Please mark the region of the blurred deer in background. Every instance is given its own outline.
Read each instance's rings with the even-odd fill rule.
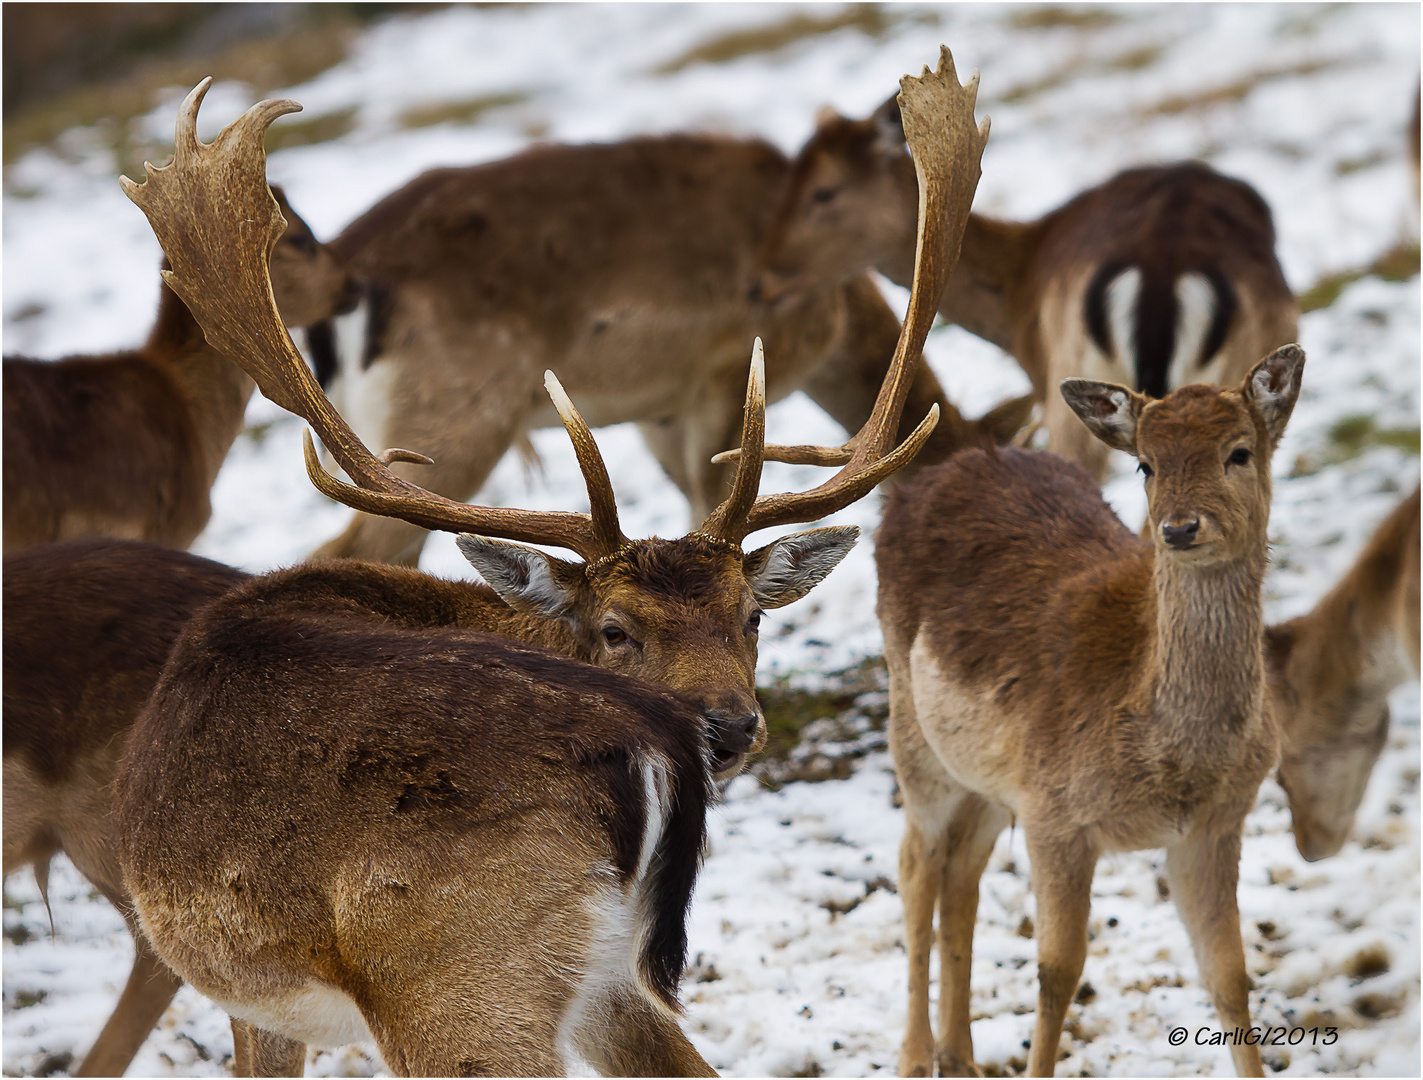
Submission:
[[[141,349],[98,356],[73,356],[54,362],[5,357],[3,364],[3,543],[6,554],[45,541],[97,536],[147,540],[186,549],[209,522],[209,491],[232,444],[240,432],[253,381],[208,343],[183,302],[164,284],[155,325]],[[273,283],[281,318],[294,327],[318,323],[354,304],[354,291],[339,261],[277,192],[288,226],[272,254]]]
[[[139,929],[120,870],[112,810],[112,782],[132,726],[151,693],[177,636],[196,610],[248,578],[241,571],[170,548],[133,541],[86,539],[38,545],[5,557],[3,576],[3,874],[32,865],[43,895],[47,891],[49,859],[63,851],[78,870],[123,916],[135,941],[135,962],[113,1013],[73,1076],[121,1076],[183,982],[158,958]]]
[[[1081,379],[1066,380],[1061,393],[1095,437],[1137,457],[1147,482],[1149,541],[1123,527],[1084,470],[1050,453],[967,450],[892,493],[877,540],[879,608],[890,680],[890,741],[907,813],[899,867],[909,965],[909,1023],[898,1068],[905,1075],[973,1075],[969,975],[980,878],[999,832],[1014,820],[1024,829],[1037,905],[1039,992],[1029,1073],[1052,1075],[1063,1022],[1085,963],[1092,876],[1101,852],[1164,847],[1171,893],[1191,938],[1204,982],[1225,1030],[1251,1027],[1236,895],[1242,824],[1277,753],[1276,721],[1267,704],[1261,597],[1271,496],[1270,461],[1298,395],[1305,355],[1288,345],[1261,361],[1235,389],[1192,384],[1156,401],[1122,386]],[[942,981],[937,1043],[929,1023],[929,964],[936,904]],[[1262,1075],[1258,1046],[1230,1047],[1242,1075]]]
[[[401,634],[417,632],[425,650],[463,650],[475,629],[659,683],[680,693],[710,735],[710,766],[717,780],[734,775],[766,738],[753,689],[760,610],[796,601],[827,575],[856,539],[854,528],[824,528],[784,537],[747,554],[740,544],[753,531],[822,517],[862,497],[913,457],[934,431],[936,408],[896,447],[901,414],[939,293],[957,252],[987,132],[973,121],[973,88],[960,88],[945,50],[938,72],[904,82],[906,116],[918,154],[925,211],[911,305],[870,418],[844,447],[764,447],[765,377],[758,342],[742,416],[742,442],[731,492],[693,533],[678,540],[630,540],[622,535],[605,467],[588,427],[551,373],[545,382],[572,440],[589,488],[591,515],[468,506],[395,477],[387,465],[421,458],[407,449],[371,455],[333,409],[275,317],[263,263],[282,220],[265,187],[262,132],[294,102],[263,102],[205,147],[192,134],[205,83],[188,96],[180,113],[176,164],[125,188],[148,216],[175,269],[166,277],[214,341],[248,371],[269,398],[310,421],[355,486],[327,476],[307,443],[307,469],[319,488],[356,509],[460,533],[460,547],[491,586],[439,581],[412,570],[347,561],[297,567],[252,582],[181,642],[147,722],[177,741],[170,719],[199,709],[215,723],[269,724],[278,723],[276,699],[247,708],[248,692],[218,699],[202,687],[215,657],[268,653],[267,634],[282,631],[278,655],[309,639],[407,657],[413,648]],[[178,776],[161,768],[164,751],[148,749],[126,782],[124,877],[153,946],[181,974],[230,1009],[242,1059],[292,1069],[305,1040],[339,1041],[372,1033],[393,1069],[452,1068],[467,1061],[422,1057],[406,1002],[365,995],[357,973],[330,971],[296,945],[237,964],[243,948],[201,918],[208,881],[182,852],[200,828],[205,848],[233,850],[252,814],[185,788],[180,801],[197,806],[194,822],[172,823],[144,811]],[[286,852],[248,861],[224,926],[255,926],[292,942],[329,916],[294,900],[302,927],[270,922],[257,898],[280,888]],[[833,477],[809,493],[757,496],[763,452],[843,465]],[[172,749],[230,773],[261,741],[235,748],[204,737]],[[322,703],[346,692],[322,669],[299,675],[282,700]],[[401,685],[382,675],[357,683],[357,700],[403,700]],[[489,1068],[549,1069],[545,1046],[529,1058],[494,1057]],[[576,552],[584,562],[571,562],[489,537],[547,543]],[[431,1011],[452,1008],[447,981],[417,996]],[[334,872],[326,848],[313,867],[291,869],[304,881]],[[488,1046],[463,1017],[449,1039]],[[325,803],[306,801],[294,810],[306,823],[326,815]],[[451,960],[480,966],[477,942],[465,941]],[[689,1067],[686,1054],[656,1058],[667,1071]],[[611,1071],[632,1069],[626,1056],[603,1059]],[[527,707],[563,716],[562,707],[532,702]],[[306,626],[292,637],[283,611]],[[405,978],[412,955],[391,958]],[[331,823],[339,833],[349,820],[344,807]],[[647,1002],[628,1009],[651,1023]],[[412,912],[422,924],[442,913]],[[469,687],[449,691],[463,703]],[[457,723],[476,722],[463,708]],[[303,824],[302,836],[325,831]]]
[[[451,497],[468,497],[479,489],[503,452],[528,429],[559,422],[540,391],[543,370],[554,369],[593,427],[636,420],[651,451],[691,503],[692,521],[701,520],[724,498],[731,473],[710,456],[738,442],[747,342],[764,339],[769,402],[802,388],[848,431],[857,431],[869,416],[900,330],[896,317],[866,274],[849,274],[771,306],[747,298],[752,264],[789,166],[784,154],[765,142],[708,135],[642,137],[611,145],[539,146],[501,162],[428,172],[382,200],[347,227],[332,245],[361,281],[368,307],[363,356],[317,362],[323,383],[369,445],[421,446],[436,462],[419,475],[425,487]],[[1027,418],[1028,401],[1009,402],[975,423],[961,418],[926,365],[918,366],[905,414],[916,418],[937,402],[942,418],[921,457],[932,462],[984,437],[1006,442]],[[357,517],[344,534],[317,553],[416,564],[425,534],[398,520]],[[912,247],[916,206],[910,205],[909,241]],[[918,198],[911,168],[909,200]]]
[[[1195,162],[1127,170],[1035,221],[1020,223],[970,215],[959,262],[940,303],[941,314],[1014,356],[1032,381],[1034,396],[1044,403],[1050,449],[1079,462],[1101,481],[1108,449],[1091,437],[1053,388],[1070,375],[1124,383],[1156,398],[1196,381],[1235,386],[1258,358],[1297,337],[1298,308],[1274,253],[1275,235],[1269,208],[1251,187]],[[828,111],[791,166],[756,263],[756,296],[775,305],[852,278],[873,267],[901,286],[909,281],[915,217],[913,166],[904,144],[898,108],[892,98],[866,120],[854,121]]]
[[[1347,837],[1373,768],[1388,738],[1390,691],[1420,673],[1420,492],[1416,488],[1379,527],[1350,571],[1308,614],[1268,628],[1265,637],[1272,705],[1281,724],[1282,748],[1279,777],[1289,799],[1297,848],[1311,862],[1337,853]]]

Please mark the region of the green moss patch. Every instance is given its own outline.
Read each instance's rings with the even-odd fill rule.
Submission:
[[[1385,252],[1367,266],[1327,275],[1297,297],[1302,313],[1331,306],[1350,284],[1367,276],[1377,276],[1388,281],[1407,281],[1420,273],[1420,245],[1414,241],[1404,241]]]

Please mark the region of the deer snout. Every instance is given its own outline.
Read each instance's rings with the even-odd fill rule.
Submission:
[[[1163,522],[1161,526],[1162,539],[1170,547],[1177,550],[1185,550],[1196,544],[1201,522],[1198,517],[1193,517],[1185,522]]]
[[[711,764],[715,779],[724,780],[739,772],[747,756],[760,750],[766,740],[765,720],[757,705],[734,705],[727,703],[718,707],[705,709],[702,714],[707,724],[707,732],[711,753]]]

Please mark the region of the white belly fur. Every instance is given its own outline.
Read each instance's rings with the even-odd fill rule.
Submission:
[[[352,1043],[373,1043],[374,1039],[355,1002],[346,994],[332,987],[312,981],[297,989],[259,1001],[224,1001],[218,1002],[229,1014],[261,1028],[320,1049],[332,1049]]]

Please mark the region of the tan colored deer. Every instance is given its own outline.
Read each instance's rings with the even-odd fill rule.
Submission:
[[[188,96],[180,113],[176,164],[125,188],[148,216],[174,268],[168,279],[216,344],[248,370],[268,397],[311,422],[356,487],[325,475],[308,441],[307,469],[320,488],[361,511],[395,515],[421,527],[460,531],[460,547],[493,587],[439,581],[412,570],[347,561],[297,567],[253,582],[179,646],[148,722],[169,732],[164,752],[187,753],[168,720],[211,699],[188,684],[203,677],[203,657],[248,656],[268,612],[304,619],[299,641],[353,636],[374,652],[410,655],[401,633],[417,631],[426,650],[464,648],[475,629],[662,684],[678,692],[709,730],[712,772],[720,779],[731,776],[764,739],[764,722],[753,692],[759,612],[797,600],[827,574],[854,542],[856,529],[830,528],[795,534],[745,554],[740,543],[756,530],[819,518],[863,496],[914,455],[933,431],[936,409],[896,448],[900,412],[971,202],[986,132],[973,122],[973,91],[959,86],[945,52],[938,72],[905,81],[906,115],[919,155],[925,204],[921,264],[901,336],[870,420],[844,448],[764,448],[768,452],[844,464],[837,474],[809,493],[758,496],[764,432],[765,383],[759,345],[754,354],[733,491],[693,533],[680,539],[630,541],[622,535],[607,474],[588,427],[550,374],[547,386],[577,452],[589,489],[591,515],[476,507],[452,502],[398,478],[387,465],[420,457],[399,449],[372,456],[327,401],[276,318],[263,263],[282,221],[265,188],[262,134],[275,117],[299,108],[292,102],[263,102],[205,147],[192,134],[205,83]],[[477,1058],[430,1058],[421,1040],[429,1019],[412,1020],[403,998],[413,995],[434,1011],[457,1008],[471,977],[490,963],[475,935],[451,942],[435,984],[417,969],[430,951],[417,941],[375,943],[369,923],[353,924],[350,949],[381,952],[383,984],[410,990],[399,999],[370,993],[308,952],[307,926],[340,937],[325,908],[292,898],[273,916],[260,904],[285,872],[337,889],[334,852],[294,869],[281,847],[248,846],[240,888],[223,892],[221,921],[208,921],[211,880],[187,858],[167,823],[144,809],[169,780],[157,755],[132,773],[146,785],[123,809],[125,879],[145,932],[173,969],[231,1009],[242,1068],[294,1069],[304,1040],[339,1041],[370,1031],[396,1070],[484,1068],[546,1072],[560,1061],[544,1040],[498,1052],[471,1024],[470,1011],[429,1047],[480,1046]],[[252,818],[217,798],[196,815],[214,850],[231,851]],[[630,1050],[593,1061],[613,1071],[673,1071],[692,1066],[664,1047],[641,1058]],[[321,710],[331,678],[322,669],[300,672],[285,698]],[[544,984],[538,1021],[544,1033],[570,1020],[568,993]],[[632,969],[621,932],[605,921],[584,947]],[[221,739],[195,743],[190,751],[226,770],[261,742],[230,750]],[[470,919],[415,892],[411,918],[463,925]],[[403,700],[400,681],[376,683],[362,675],[360,701]],[[578,553],[584,562],[571,562],[489,537],[549,543]],[[318,783],[327,783],[340,753],[324,742],[311,759]],[[225,691],[221,699],[249,725],[268,713]],[[280,944],[260,956],[243,952],[246,926]],[[465,870],[409,854],[427,878]],[[649,1024],[654,1011],[642,997],[634,1012]],[[518,903],[536,913],[545,898],[525,896]],[[300,814],[319,816],[321,803],[303,803]],[[371,842],[397,843],[377,830]]]
[[[33,866],[43,894],[47,888],[49,859],[60,851],[124,917],[134,938],[136,960],[115,1009],[74,1076],[121,1076],[182,983],[157,956],[139,931],[121,875],[112,816],[111,785],[131,727],[153,689],[175,639],[197,609],[248,578],[243,572],[170,548],[133,541],[86,539],[39,545],[5,556],[3,578],[3,874]]]
[[[1382,523],[1350,571],[1308,614],[1268,628],[1265,637],[1272,705],[1281,725],[1282,745],[1279,778],[1289,797],[1297,848],[1310,862],[1335,854],[1348,836],[1373,767],[1386,743],[1389,725],[1388,695],[1395,687],[1419,675],[1420,615],[1420,495],[1418,488]]]
[[[1110,512],[1087,473],[1053,454],[965,451],[892,494],[878,535],[879,607],[890,679],[890,741],[907,813],[899,867],[909,961],[909,1012],[901,1075],[962,1075],[974,1072],[969,1022],[969,971],[980,876],[1000,831],[1015,819],[1025,831],[1036,901],[1040,992],[1028,1072],[1052,1075],[1063,1022],[1084,965],[1092,873],[1102,851],[1165,847],[1171,888],[1223,1027],[1249,1027],[1248,986],[1235,897],[1242,823],[1277,752],[1275,720],[1267,705],[1260,587],[1266,570],[1271,457],[1297,398],[1305,355],[1288,345],[1260,361],[1236,389],[1189,385],[1156,402],[1125,387],[1081,379],[1066,380],[1061,393],[1097,439],[1137,457],[1146,479],[1151,540],[1136,537]],[[928,980],[936,904],[942,977],[937,1044],[929,1025]],[[1258,1047],[1238,1044],[1231,1051],[1240,1074],[1261,1075]]]
[[[5,357],[3,368],[3,543],[6,554],[45,541],[94,536],[142,539],[180,548],[189,547],[210,518],[209,491],[234,439],[240,433],[253,382],[207,342],[187,309],[173,292],[163,285],[156,324],[141,349],[99,356],[73,356],[54,362]],[[288,226],[271,255],[273,282],[282,318],[292,327],[316,324],[354,303],[355,294],[342,266],[277,192]]]
[[[1298,310],[1274,253],[1275,235],[1269,208],[1251,186],[1193,162],[1123,171],[1034,222],[1020,223],[970,215],[959,262],[941,301],[941,314],[1013,355],[1031,379],[1035,397],[1044,403],[1050,447],[1103,478],[1108,450],[1088,434],[1053,388],[1070,375],[1121,382],[1158,398],[1189,382],[1235,385],[1259,357],[1297,337]],[[771,303],[791,303],[805,291],[823,289],[874,267],[899,284],[909,281],[915,212],[912,162],[905,148],[897,105],[892,98],[868,119],[855,121],[827,112],[791,167],[757,261],[757,294]]]
[[[702,520],[725,495],[732,474],[710,456],[738,443],[746,344],[759,335],[765,342],[768,401],[801,388],[851,433],[867,420],[899,333],[898,321],[866,274],[852,275],[770,306],[749,298],[752,262],[789,164],[784,155],[766,142],[704,135],[635,138],[615,145],[539,146],[504,161],[426,173],[382,200],[347,227],[332,245],[362,282],[368,304],[367,337],[359,364],[352,356],[330,393],[370,446],[421,446],[436,462],[419,474],[427,489],[461,499],[477,491],[502,454],[527,429],[559,422],[541,392],[542,371],[553,369],[593,426],[636,420],[652,453],[691,502],[691,521]],[[937,402],[942,418],[921,457],[934,462],[983,436],[1006,442],[1025,421],[1030,402],[1011,401],[975,423],[961,418],[926,365],[918,366],[905,415],[917,418]],[[361,517],[317,554],[415,564],[425,535],[399,519]],[[912,174],[906,284],[912,269],[916,183]],[[317,367],[334,373],[335,360]]]

